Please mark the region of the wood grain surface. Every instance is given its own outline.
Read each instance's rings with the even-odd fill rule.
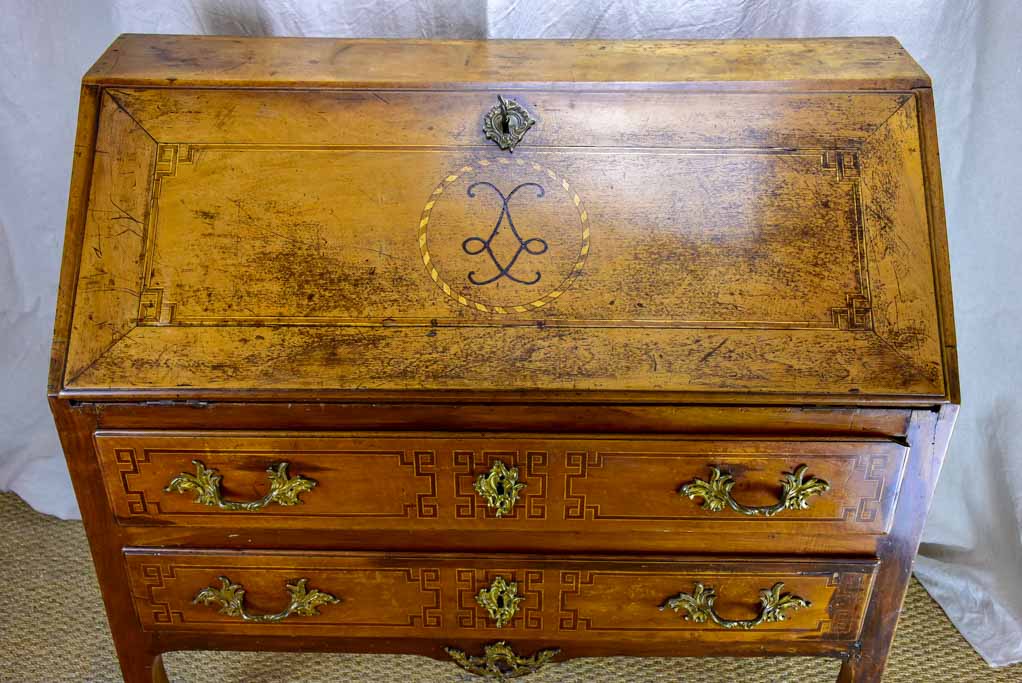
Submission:
[[[791,88],[828,89],[906,89],[929,86],[929,78],[896,40],[890,37],[838,39],[647,41],[522,41],[362,40],[174,36],[126,35],[119,37],[84,78],[87,84],[115,85],[290,87],[429,87],[438,83],[453,86],[545,83],[574,88],[576,83],[667,84],[703,84]]]
[[[96,155],[65,379],[69,392],[175,392],[198,396],[260,388],[379,398],[390,392],[589,394],[589,399],[624,399],[630,391],[660,401],[698,392],[732,402],[735,396],[812,395],[845,402],[929,402],[947,395],[928,211],[915,199],[925,194],[915,97],[904,94],[654,94],[525,92],[518,96],[540,119],[514,157],[484,142],[477,122],[499,92],[333,93],[115,89],[103,96]]]
[[[102,467],[116,514],[122,523],[208,525],[237,529],[272,524],[277,528],[437,531],[472,533],[498,528],[537,540],[545,532],[618,532],[622,551],[636,532],[679,534],[694,532],[796,534],[881,534],[886,532],[908,449],[892,441],[707,439],[577,438],[554,436],[477,437],[433,434],[381,435],[362,433],[357,435],[180,433],[100,433],[96,436]],[[808,475],[830,483],[830,491],[811,497],[806,510],[787,510],[767,519],[744,516],[730,509],[712,512],[678,493],[681,486],[697,479],[709,480],[711,466],[732,474],[737,481],[730,494],[745,506],[769,506],[779,502],[782,476],[805,464]],[[196,503],[193,494],[163,490],[179,472],[195,473],[194,459],[218,471],[226,500],[257,500],[267,492],[267,467],[287,461],[289,474],[316,480],[316,488],[301,495],[301,505],[270,505],[258,511],[225,511]],[[519,481],[526,485],[515,508],[498,520],[472,486],[498,462],[518,470]],[[721,548],[730,543],[722,536]]]
[[[559,647],[563,658],[597,655],[817,655],[840,657],[843,683],[880,682],[924,522],[959,406],[958,366],[932,95],[926,75],[893,38],[648,42],[550,41],[357,41],[127,35],[117,40],[83,80],[48,391],[90,543],[122,671],[127,683],[166,683],[162,652],[209,648],[419,653],[442,658],[449,645],[473,654],[506,637],[520,655]],[[275,462],[317,482],[298,505],[243,512],[218,510],[164,488],[196,460],[218,471],[222,493],[233,501],[260,498]],[[717,467],[734,477],[733,498],[747,506],[776,503],[782,476],[802,466],[831,486],[806,507],[768,516],[709,511],[677,491]],[[260,614],[283,608],[286,584],[304,577],[343,601],[282,625],[241,623],[191,600],[221,574],[245,586],[247,607]],[[778,581],[813,605],[746,632],[690,621],[658,607],[697,581],[713,585],[724,618],[754,617],[761,591]],[[472,487],[497,461],[518,470],[525,487],[510,514],[497,518]],[[511,98],[536,120],[511,155],[486,139],[481,122]],[[509,625],[496,629],[473,597],[499,575],[520,583],[526,603]]]
[[[331,635],[342,629],[348,637],[416,637],[485,640],[517,637],[549,638],[568,647],[576,638],[612,646],[619,640],[637,639],[666,646],[677,640],[756,643],[784,638],[790,641],[850,641],[858,635],[864,606],[871,592],[875,562],[861,561],[671,559],[642,557],[621,560],[594,558],[553,560],[505,555],[499,557],[338,553],[150,552],[127,548],[126,561],[136,605],[144,629],[246,634],[253,636],[278,634]],[[766,623],[752,630],[727,630],[711,622],[699,623],[660,607],[679,592],[691,592],[697,581],[720,592],[715,608],[728,619],[754,619],[758,613],[760,591],[783,581],[785,590],[809,601],[811,606],[790,612],[786,620]],[[193,605],[194,595],[207,586],[220,587],[219,574],[244,587],[246,608],[254,614],[279,612],[288,600],[284,585],[305,577],[309,586],[340,598],[340,604],[322,606],[315,617],[292,617],[277,624],[245,624],[237,617],[219,614],[216,606]],[[500,628],[474,600],[479,591],[490,586],[498,576],[516,583],[523,600],[512,622]]]

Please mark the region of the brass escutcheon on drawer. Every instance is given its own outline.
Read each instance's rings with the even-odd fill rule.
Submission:
[[[517,467],[508,468],[503,462],[498,460],[492,466],[488,474],[480,475],[474,485],[475,491],[485,499],[489,508],[495,510],[496,518],[510,513],[518,500],[520,491],[528,485],[519,481],[519,472]]]
[[[524,596],[517,595],[517,582],[509,582],[499,575],[494,580],[489,588],[482,589],[476,596],[476,602],[487,611],[491,619],[495,621],[497,628],[501,628],[512,620],[518,609],[519,604],[524,600]]]

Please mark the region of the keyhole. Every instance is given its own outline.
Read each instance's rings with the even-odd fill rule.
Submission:
[[[503,596],[498,596],[497,599],[497,607],[503,609],[504,605],[504,600]]]
[[[504,135],[508,135],[510,132],[510,116],[506,114],[501,117],[501,131]]]
[[[504,479],[502,478],[498,480],[496,486],[496,490],[499,495],[505,495]]]

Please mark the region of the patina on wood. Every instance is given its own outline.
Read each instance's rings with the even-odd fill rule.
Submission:
[[[418,653],[475,666],[489,660],[532,668],[556,656],[797,654],[841,657],[843,682],[879,682],[959,399],[952,301],[930,80],[894,39],[637,42],[563,41],[362,41],[130,35],[119,38],[84,78],[48,390],[89,538],[125,680],[165,683],[161,652],[211,648]],[[475,598],[499,579],[516,584],[516,609],[500,627]],[[511,152],[484,118],[495,108],[535,120]],[[510,499],[497,473],[514,471],[515,498],[498,517],[486,498]]]
[[[524,92],[515,96],[541,119],[514,157],[485,144],[477,128],[496,92],[283,92],[116,89],[102,96],[96,156],[64,383],[69,393],[160,390],[197,396],[259,388],[369,397],[408,391],[474,396],[526,391],[551,396],[585,392],[587,399],[682,400],[685,393],[761,396],[813,394],[825,401],[866,402],[886,397],[914,404],[948,397],[929,223],[925,206],[916,99],[909,94],[717,95]]]

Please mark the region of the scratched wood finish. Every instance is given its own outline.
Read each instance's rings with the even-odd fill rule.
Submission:
[[[908,449],[890,441],[657,440],[644,438],[575,439],[551,436],[533,438],[369,435],[347,436],[244,434],[100,433],[96,438],[110,498],[120,522],[132,524],[189,524],[246,528],[273,524],[279,528],[303,528],[436,531],[478,533],[500,527],[536,539],[545,532],[619,532],[621,549],[627,549],[634,532],[719,532],[787,534],[881,534],[886,532]],[[267,492],[267,467],[284,461],[289,464],[288,474],[314,479],[318,484],[295,506],[271,505],[259,511],[228,512],[195,503],[193,495],[163,491],[169,481],[181,472],[194,473],[193,459],[219,471],[223,495],[230,500],[257,500]],[[831,483],[831,490],[810,498],[808,510],[788,510],[766,520],[731,511],[711,512],[678,493],[681,486],[697,479],[710,480],[712,466],[734,475],[733,497],[746,506],[769,506],[779,502],[782,476],[808,465],[807,475]],[[518,505],[498,520],[472,486],[498,462],[517,469],[523,488]]]
[[[893,38],[648,42],[554,41],[367,41],[128,35],[118,39],[83,79],[48,387],[50,402],[87,530],[122,671],[128,683],[167,683],[161,653],[202,648],[411,653],[447,659],[447,645],[474,654],[504,638],[522,655],[559,646],[562,658],[611,655],[818,655],[842,658],[842,683],[880,682],[919,538],[961,400],[933,101],[929,78]],[[207,509],[162,487],[195,458],[219,469],[229,497],[260,497],[271,459],[318,481],[301,506],[244,514]],[[802,464],[832,485],[808,507],[769,518],[706,512],[676,489],[718,464],[735,475],[734,498],[751,505],[775,502],[780,475]],[[760,589],[779,581],[814,605],[750,632],[716,630],[655,608],[696,580],[714,585],[724,617],[752,617]],[[190,600],[221,573],[245,585],[253,612],[281,609],[285,584],[302,575],[345,601],[286,624],[239,624]],[[470,484],[498,458],[518,467],[527,486],[516,512],[500,520],[481,506]],[[512,156],[482,138],[481,119],[499,94],[519,101],[537,120]],[[498,574],[517,579],[527,595],[524,612],[503,630],[489,625],[471,596]],[[472,259],[504,210],[531,248],[508,266],[508,230],[493,237],[494,261]]]
[[[766,394],[807,392],[853,403],[891,394],[911,401],[947,395],[927,212],[914,199],[924,193],[915,98],[908,94],[703,95],[523,92],[516,97],[540,119],[515,156],[480,144],[479,120],[500,92],[326,93],[222,92],[112,89],[102,97],[92,204],[88,215],[65,383],[71,391],[315,389],[371,395],[388,391],[582,391],[597,396],[693,392]]]
[[[268,424],[280,429],[321,431],[364,430],[468,432],[574,433],[603,434],[618,432],[673,435],[691,433],[755,436],[853,436],[904,439],[914,412],[908,409],[857,409],[853,411],[835,407],[805,406],[801,407],[767,406],[745,407],[737,410],[720,406],[651,405],[620,405],[606,406],[552,404],[541,407],[518,404],[350,404],[327,402],[294,404],[257,402],[167,402],[149,402],[142,411],[137,404],[112,402],[81,404],[77,408],[94,416],[99,427],[106,430],[169,429],[255,429]]]
[[[357,40],[172,36],[130,35],[120,36],[85,76],[84,83],[105,85],[216,86],[402,87],[407,88],[502,83],[513,85],[540,83],[569,87],[586,82],[640,86],[706,84],[782,88],[891,90],[930,86],[929,78],[895,38],[756,40],[634,41],[521,41]]]
[[[335,553],[158,553],[127,549],[126,561],[135,603],[144,630],[227,632],[253,635],[328,635],[342,629],[350,637],[490,638],[545,637],[569,647],[574,639],[610,642],[635,639],[671,644],[681,638],[691,641],[760,642],[784,638],[789,642],[821,640],[854,641],[872,588],[875,561],[659,559],[647,557],[619,560],[595,558],[550,560],[509,555],[501,557]],[[811,602],[810,607],[791,611],[785,621],[771,622],[752,630],[726,630],[712,623],[696,623],[660,606],[680,592],[691,592],[696,581],[717,589],[716,609],[726,619],[751,619],[757,617],[760,591],[783,581],[785,590]],[[206,586],[220,587],[220,574],[245,588],[245,606],[254,614],[279,612],[287,598],[284,585],[305,577],[309,586],[340,598],[340,604],[321,606],[319,615],[275,624],[244,624],[238,618],[219,614],[216,606],[194,605],[191,600]],[[522,600],[514,618],[500,629],[474,599],[499,576],[516,583]]]

